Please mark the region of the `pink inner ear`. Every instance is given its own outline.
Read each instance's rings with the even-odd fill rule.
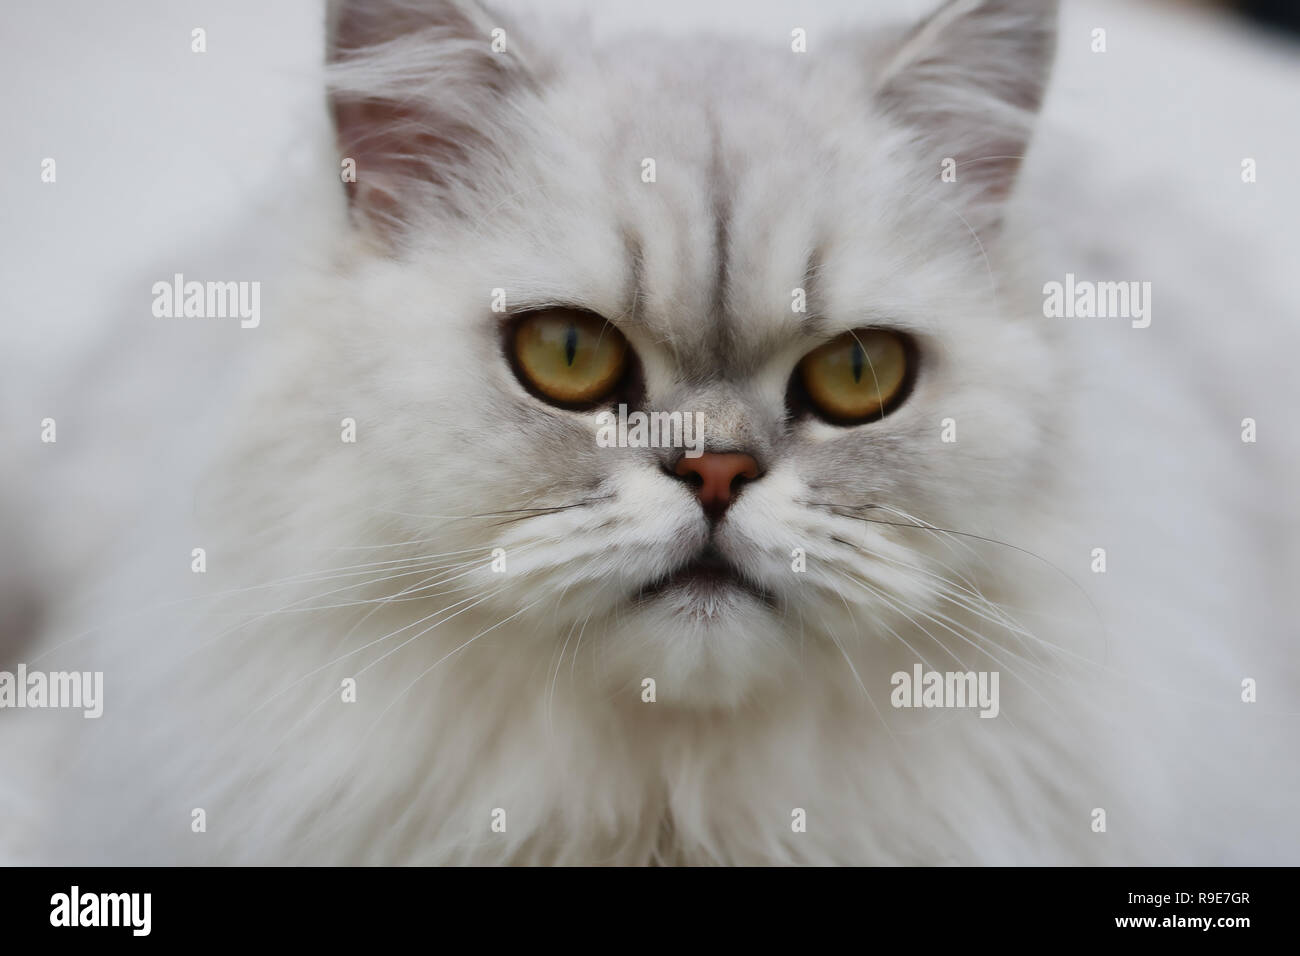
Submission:
[[[1027,144],[1022,138],[1008,137],[991,137],[981,145],[978,155],[974,152],[967,156],[956,156],[958,175],[967,181],[981,185],[987,197],[994,200],[1005,199],[1014,186]]]
[[[399,231],[417,206],[461,204],[476,182],[475,163],[494,148],[495,112],[526,77],[514,59],[490,50],[490,19],[469,0],[339,0],[338,17],[330,39],[331,92],[339,155],[356,161],[356,181],[344,184],[353,211],[385,232]]]
[[[925,44],[914,49],[909,41],[907,61],[892,73],[879,92],[884,108],[921,136],[927,160],[950,156],[958,161],[958,183],[972,186],[980,199],[1000,201],[1011,191],[1032,131],[1033,120],[1042,100],[1056,46],[1056,0],[986,0],[982,4],[964,7],[955,2],[937,11],[912,34]]]
[[[340,155],[356,161],[356,182],[345,184],[350,203],[359,213],[378,223],[391,226],[401,222],[403,207],[422,189],[446,187],[467,162],[473,134],[468,130],[458,130],[455,123],[443,123],[448,129],[435,131],[435,117],[421,112],[416,108],[384,100],[336,102],[335,111]]]

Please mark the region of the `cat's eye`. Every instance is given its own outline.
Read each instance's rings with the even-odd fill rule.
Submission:
[[[801,360],[797,375],[809,402],[819,415],[837,424],[850,425],[880,419],[904,399],[911,373],[912,358],[909,344],[903,336],[884,329],[860,329],[843,334],[812,351]]]
[[[590,405],[608,397],[622,381],[628,364],[628,345],[622,334],[604,319],[591,313],[568,309],[549,309],[526,315],[514,328],[509,345],[514,366],[518,375],[539,396],[558,405],[576,407]]]

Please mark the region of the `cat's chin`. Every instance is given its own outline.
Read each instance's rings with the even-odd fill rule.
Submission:
[[[731,708],[778,686],[791,663],[790,640],[769,594],[724,576],[688,571],[641,591],[613,620],[600,658],[605,676],[622,686],[644,687],[646,679],[653,679],[658,703],[695,708]]]
[[[731,621],[754,611],[771,611],[774,607],[774,599],[762,591],[734,581],[705,574],[690,574],[639,593],[636,599],[637,606],[643,608],[653,607],[658,614],[666,614],[689,621],[691,626],[714,626],[725,629]]]

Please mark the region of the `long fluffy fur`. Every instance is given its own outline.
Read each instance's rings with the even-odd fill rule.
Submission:
[[[396,37],[337,58],[330,81],[336,104],[400,103],[400,135],[429,130],[446,149],[436,170],[373,156],[388,199],[371,229],[364,193],[353,197],[359,230],[329,238],[314,270],[275,289],[279,307],[232,398],[195,495],[154,516],[153,550],[131,553],[103,606],[62,608],[47,624],[45,667],[103,668],[111,697],[101,722],[6,714],[6,830],[9,855],[39,861],[405,863],[846,863],[1257,862],[1286,856],[1296,827],[1266,794],[1295,795],[1294,769],[1280,764],[1286,726],[1240,709],[1236,684],[1276,657],[1274,605],[1250,600],[1253,571],[1215,564],[1209,577],[1196,544],[1211,536],[1224,556],[1251,555],[1257,528],[1241,517],[1240,488],[1276,495],[1263,473],[1179,406],[1194,386],[1127,339],[1042,320],[1034,213],[1001,203],[1018,159],[948,188],[937,179],[936,148],[964,157],[1023,141],[1037,94],[1009,95],[1005,81],[1037,83],[1002,57],[938,61],[905,30],[841,38],[835,50],[802,60],[706,40],[583,47],[547,55],[547,31],[523,25],[529,75],[489,60],[455,26],[487,22],[457,5],[403,3],[403,18],[434,7],[440,17],[418,40]],[[740,600],[707,613],[626,600],[700,546],[707,531],[695,501],[644,452],[596,449],[592,421],[537,404],[503,363],[489,294],[503,286],[513,307],[568,301],[622,323],[658,401],[706,411],[720,441],[745,435],[771,466],[736,502],[720,542],[776,595],[777,612]],[[926,343],[924,379],[899,412],[869,429],[784,428],[783,393],[794,361],[825,337],[789,314],[790,289],[807,284],[820,316],[853,325],[898,322]],[[940,669],[1001,671],[1003,717],[891,711],[888,676],[920,660]],[[1001,2],[967,15],[989,43],[1047,34],[1042,4]],[[1205,469],[1174,496],[1136,494],[1127,480],[1172,481],[1187,460]],[[944,137],[941,87],[960,92],[956,113],[988,118]],[[1087,581],[1088,555],[1101,542],[1118,568]],[[205,576],[176,558],[200,541],[209,551]],[[1142,415],[1113,384],[1144,381]],[[337,440],[341,417],[358,420],[357,445]],[[406,158],[391,128],[370,141]],[[789,572],[794,547],[808,551],[807,575]],[[658,183],[639,180],[644,156],[657,158]],[[938,440],[944,417],[957,419],[957,443]],[[656,678],[659,701],[642,702],[642,678]],[[1092,832],[1093,809],[1107,809],[1109,832]],[[191,832],[193,809],[206,810],[207,832]],[[504,576],[490,567],[494,548],[508,555]]]

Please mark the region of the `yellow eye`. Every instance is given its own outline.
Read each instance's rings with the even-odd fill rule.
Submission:
[[[579,406],[597,402],[611,393],[623,377],[627,364],[627,342],[620,332],[599,316],[574,310],[554,309],[532,314],[523,319],[515,329],[511,346],[516,367],[524,381],[543,397],[557,404]]]
[[[909,351],[902,337],[892,332],[876,329],[864,329],[846,333],[812,351],[800,361],[799,372],[804,389],[818,412],[829,420],[841,424],[853,424],[879,419],[902,394],[909,373]]]

